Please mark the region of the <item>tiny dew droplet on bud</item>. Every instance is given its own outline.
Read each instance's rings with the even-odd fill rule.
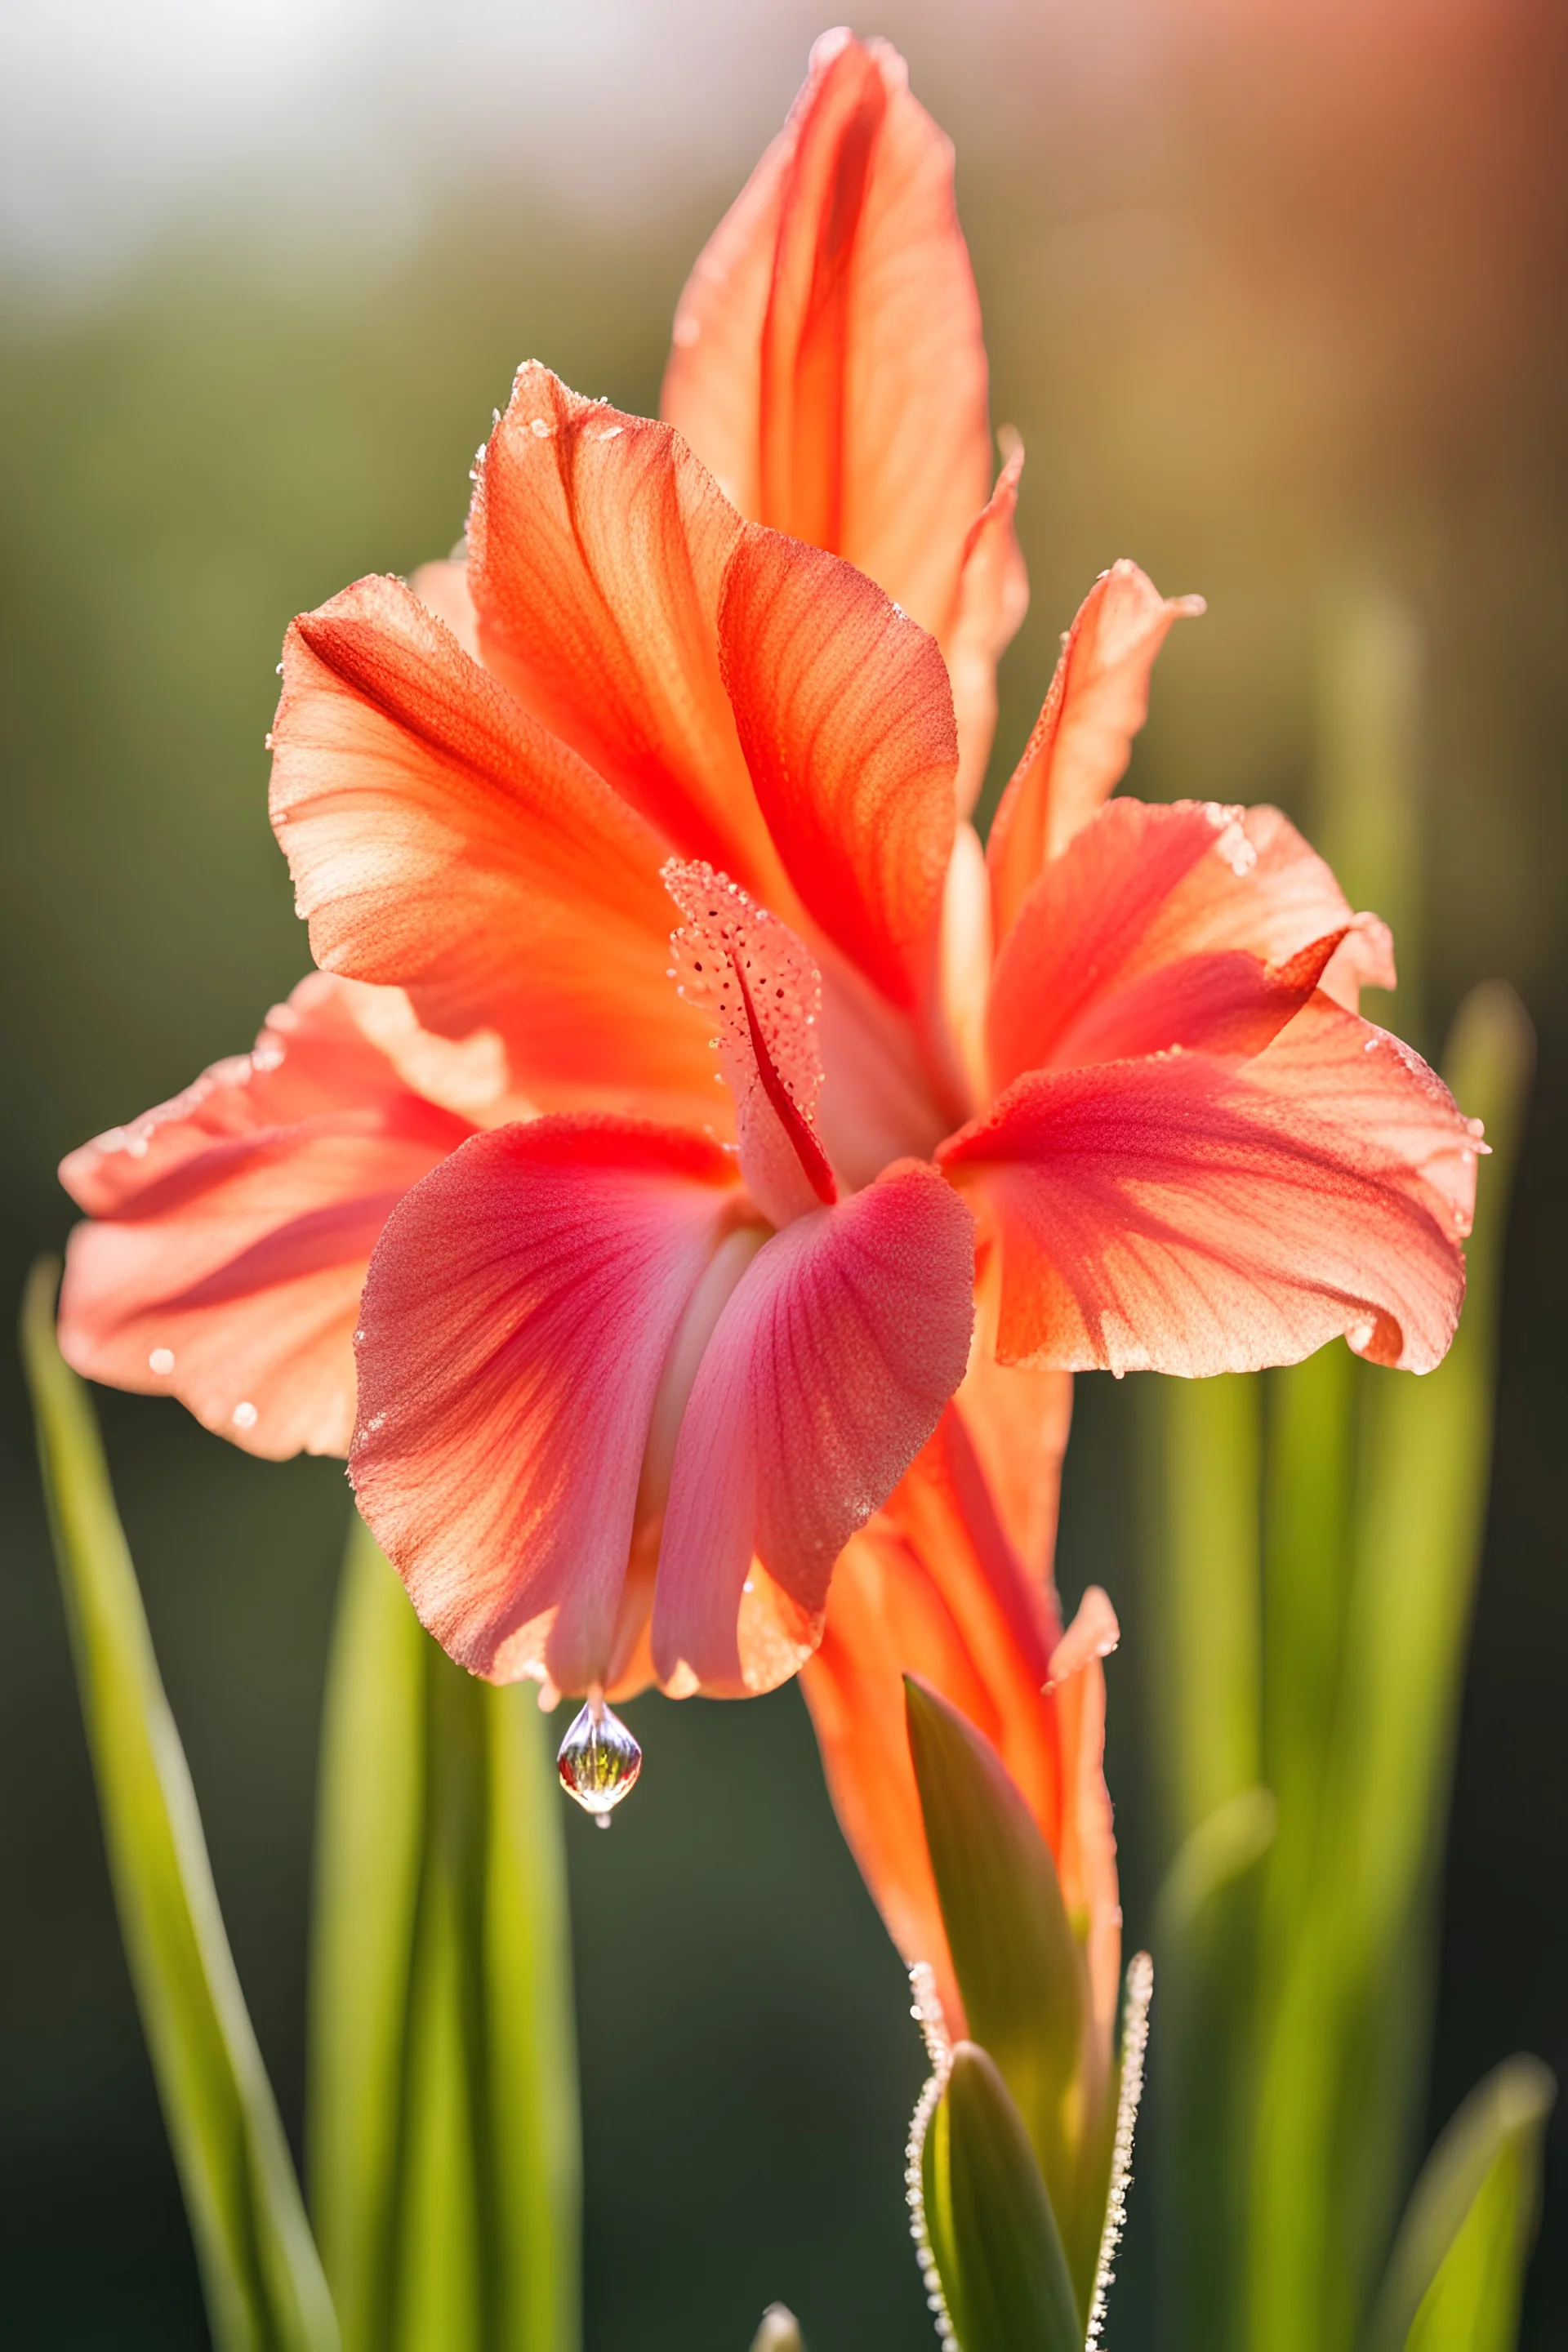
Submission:
[[[634,1787],[642,1768],[642,1750],[629,1730],[601,1698],[590,1697],[570,1726],[558,1751],[558,1771],[563,1788],[603,1828],[609,1828],[611,1811]]]

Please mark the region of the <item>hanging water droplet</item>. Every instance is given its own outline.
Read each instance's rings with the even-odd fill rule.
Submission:
[[[558,1754],[558,1771],[563,1785],[570,1795],[604,1827],[608,1827],[610,1812],[632,1789],[641,1770],[642,1750],[631,1733],[602,1699],[589,1699],[566,1732]]]

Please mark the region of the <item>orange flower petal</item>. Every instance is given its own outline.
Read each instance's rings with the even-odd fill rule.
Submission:
[[[1100,1587],[1090,1585],[1050,1662],[1049,1691],[1058,1725],[1063,1783],[1060,1839],[1055,1852],[1065,1900],[1084,1919],[1091,2023],[1089,2053],[1094,2074],[1087,2091],[1091,2109],[1106,2087],[1121,1985],[1121,1920],[1112,1810],[1103,1773],[1106,1696],[1102,1659],[1119,1644],[1120,1630],[1112,1605]]]
[[[958,757],[950,685],[938,646],[864,576],[831,556],[750,525],[737,547],[727,574],[720,620],[724,676],[760,801],[790,880],[826,937],[896,1005],[914,1009],[935,985],[938,919],[954,832],[953,779]]]
[[[583,761],[522,709],[400,582],[370,578],[292,625],[285,648],[284,689],[273,731],[272,812],[319,961],[327,969],[406,986],[424,1022],[454,1037],[492,1028],[504,1037],[516,1082],[538,1104],[627,1107],[695,1119],[719,1116],[701,1023],[679,1002],[667,979],[669,903],[658,882],[659,838]]]
[[[716,1253],[736,1194],[733,1160],[710,1140],[634,1121],[553,1117],[479,1136],[408,1195],[389,1222],[366,1281],[358,1348],[360,1408],[350,1467],[360,1506],[433,1633],[468,1669],[503,1682],[543,1670],[564,1691],[608,1679],[659,1378],[691,1297]]]
[[[1256,1054],[1310,995],[1352,920],[1331,872],[1275,810],[1247,813],[1210,803],[1148,804],[1129,799],[1109,803],[1042,871],[997,957],[987,1015],[991,1080],[998,1091],[1025,1070],[1112,1060],[1176,1047]]]
[[[1061,1470],[1071,1423],[1074,1382],[1070,1372],[1001,1363],[995,1353],[1001,1299],[1001,1251],[983,1227],[977,1266],[975,1329],[969,1368],[953,1402],[980,1462],[1002,1528],[1020,1562],[1044,1591],[1050,1584],[1058,1514]],[[977,1192],[974,1203],[984,1213],[984,1200]]]
[[[835,1571],[821,1647],[801,1675],[836,1811],[889,1932],[907,1960],[931,1964],[950,2033],[963,2034],[965,2021],[938,1906],[905,1728],[902,1675],[915,1672],[960,1710],[995,1747],[1049,1846],[1075,1873],[1063,1885],[1068,1903],[1078,1902],[1085,1754],[1078,1692],[1070,1684],[1070,1740],[1064,1740],[1059,1697],[1046,1687],[1053,1658],[1061,1654],[1055,1615],[1044,1584],[1029,1574],[1012,1549],[963,1417],[952,1407],[882,1512],[848,1548]]]
[[[837,1206],[801,1218],[763,1244],[726,1303],[698,1369],[676,1450],[654,1601],[653,1658],[668,1686],[737,1695],[752,1687],[737,1629],[747,1570],[754,1553],[810,1622],[822,1611],[834,1562],[851,1535],[887,1496],[932,1428],[963,1371],[973,1318],[973,1226],[968,1212],[927,1164],[904,1161]]]
[[[1459,1240],[1468,1228],[1477,1135],[1435,1076],[1405,1046],[1317,995],[1256,1059],[1238,1066],[1202,1053],[1184,1053],[1025,1076],[938,1155],[949,1170],[981,1183],[1004,1250],[999,1349],[1005,1358],[1067,1368],[1153,1369],[1195,1376],[1298,1360],[1340,1332],[1371,1360],[1426,1370],[1443,1357],[1456,1326],[1465,1282]]]
[[[1164,599],[1137,566],[1121,560],[1098,581],[1074,619],[1035,730],[999,804],[988,843],[997,940],[1004,940],[1043,867],[1060,852],[1110,795],[1128,767],[1132,739],[1145,722],[1152,666],[1174,618],[1203,613],[1202,598]]]
[[[313,973],[270,1016],[252,1055],[217,1064],[176,1099],[69,1155],[60,1170],[65,1187],[93,1219],[72,1234],[60,1308],[60,1347],[78,1371],[123,1389],[176,1394],[206,1426],[266,1457],[347,1452],[355,1386],[352,1340],[367,1261],[387,1215],[402,1195],[472,1131],[468,1122],[420,1097],[365,1034],[360,1019],[375,992]]]
[[[956,799],[961,814],[971,812],[983,786],[997,715],[996,666],[1028,611],[1028,579],[1013,526],[1024,455],[1020,445],[1008,457],[989,500],[967,534],[954,600],[947,625],[939,632],[952,686],[960,753]]]
[[[784,913],[778,868],[747,775],[719,669],[716,621],[723,574],[742,524],[706,471],[669,428],[582,398],[533,362],[520,370],[510,403],[482,456],[468,527],[468,587],[478,612],[482,657],[527,708],[608,781],[679,856],[707,859]]]
[[[974,282],[953,202],[952,145],[908,90],[905,63],[883,42],[862,43],[839,31],[816,43],[808,79],[785,125],[698,262],[679,307],[661,407],[747,516],[847,558],[930,630],[944,633],[953,614],[967,534],[986,502],[991,464],[986,367]]]

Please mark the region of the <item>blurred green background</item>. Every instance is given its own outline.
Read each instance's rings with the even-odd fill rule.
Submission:
[[[1424,1000],[1390,1016],[1430,1049],[1473,980],[1508,976],[1538,1024],[1542,1062],[1508,1261],[1499,1452],[1448,1853],[1432,2129],[1497,2057],[1530,2047],[1568,2076],[1568,1685],[1563,1152],[1568,1142],[1568,22],[1550,0],[1129,0],[1032,6],[884,7],[921,95],[952,132],[993,359],[994,410],[1028,445],[1021,522],[1035,601],[1005,670],[998,774],[1021,747],[1063,628],[1096,572],[1122,553],[1211,605],[1164,653],[1133,789],[1282,803],[1310,827],[1322,651],[1343,597],[1371,585],[1408,607],[1420,646]],[[6,1119],[5,1293],[70,1223],[52,1172],[61,1152],[244,1045],[308,961],[265,814],[265,733],[286,621],[366,570],[405,571],[458,535],[471,456],[521,358],[537,353],[581,390],[650,409],[684,270],[794,93],[817,20],[791,0],[726,16],[692,0],[565,11],[364,4],[279,10],[264,55],[248,7],[100,6],[8,10],[0,470]],[[738,2347],[775,2294],[800,2311],[813,2352],[931,2341],[904,2224],[900,2150],[923,2066],[898,1965],[836,1834],[796,1694],[742,1707],[635,1706],[648,1769],[612,1839],[570,1823],[586,2121],[589,2345]],[[205,2343],[190,2247],[118,1945],[17,1376],[4,1377],[5,1641],[0,1645],[0,2339],[25,2349]],[[192,1760],[239,1968],[291,2130],[299,2123],[310,1805],[325,1638],[348,1502],[338,1465],[251,1463],[163,1403],[105,1397],[104,1423],[163,1667]],[[1161,1853],[1135,1709],[1149,1675],[1130,1475],[1138,1385],[1082,1381],[1062,1533],[1062,1585],[1108,1584],[1128,1635],[1111,1672],[1112,1758],[1131,1937],[1145,1935]],[[1568,2145],[1560,2109],[1523,2341],[1542,2348],[1568,2334]],[[1114,2342],[1151,2341],[1137,2194]]]

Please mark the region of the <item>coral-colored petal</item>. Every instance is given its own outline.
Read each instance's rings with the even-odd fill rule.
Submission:
[[[690,1300],[715,1255],[735,1197],[733,1160],[707,1139],[630,1121],[556,1117],[479,1136],[409,1195],[389,1223],[366,1283],[358,1347],[360,1408],[350,1465],[361,1508],[406,1583],[422,1619],[461,1664],[500,1681],[542,1670],[563,1690],[608,1680],[638,1492],[660,1378]]]
[[[725,1307],[701,1360],[677,1445],[655,1600],[653,1654],[661,1679],[673,1687],[738,1694],[757,1685],[737,1629],[746,1572],[753,1553],[811,1621],[821,1612],[835,1559],[851,1535],[886,1496],[927,1436],[963,1371],[973,1318],[973,1226],[967,1211],[928,1165],[906,1161],[847,1201],[797,1220],[758,1252]]]
[[[1258,1052],[1311,993],[1353,919],[1328,868],[1274,809],[1251,812],[1194,802],[1154,806],[1129,799],[1111,803],[1042,871],[997,957],[987,1018],[991,1079],[997,1091],[1026,1069],[1068,1066],[1180,1047],[1247,1054]]]
[[[954,601],[947,625],[939,632],[952,686],[960,753],[956,790],[960,814],[971,812],[983,786],[997,715],[996,665],[1028,611],[1028,580],[1013,523],[1024,457],[1021,445],[1014,449],[999,476],[990,500],[972,526],[966,540]]]
[[[269,1458],[347,1451],[355,1398],[352,1339],[367,1261],[387,1215],[400,1197],[472,1131],[468,1122],[420,1097],[364,1032],[379,992],[313,973],[270,1016],[253,1054],[216,1065],[177,1098],[69,1155],[61,1181],[93,1219],[72,1234],[60,1309],[61,1349],[79,1372],[118,1387],[177,1395],[206,1426]]]
[[[663,877],[685,920],[672,940],[680,992],[714,1026],[722,1073],[735,1103],[735,1121],[741,1167],[752,1197],[772,1223],[778,1227],[837,1197],[836,1181],[815,1125],[823,1069],[816,1026],[821,1005],[820,974],[799,938],[728,878],[704,864],[670,860]]]
[[[1152,1369],[1196,1375],[1297,1360],[1341,1331],[1372,1360],[1425,1370],[1442,1359],[1457,1322],[1465,1276],[1458,1242],[1468,1227],[1477,1136],[1436,1077],[1406,1047],[1317,995],[1256,1059],[1239,1066],[1191,1052],[1023,1077],[939,1155],[953,1174],[979,1181],[1002,1238],[1004,1286],[999,1345],[1005,1358],[1068,1368]]]
[[[698,262],[679,303],[662,409],[749,517],[847,557],[928,628],[942,633],[953,610],[967,532],[986,500],[991,455],[978,300],[953,202],[952,145],[909,92],[904,62],[885,44],[832,33],[816,46],[810,75],[784,129]]]
[[[953,779],[958,760],[951,688],[936,642],[900,613],[867,578],[829,554],[749,526],[729,566],[720,616],[724,675],[760,800],[792,884],[827,936],[894,1004],[915,1008],[934,984],[938,919],[954,832]]]
[[[1003,940],[1044,866],[1059,853],[1107,799],[1128,767],[1132,739],[1146,720],[1151,668],[1174,618],[1204,611],[1201,598],[1163,599],[1136,565],[1121,560],[1097,582],[1072,625],[1035,730],[999,805],[988,842],[997,940]]]
[[[667,982],[668,902],[658,882],[659,839],[585,763],[522,709],[399,582],[370,578],[292,625],[285,648],[283,694],[274,728],[273,816],[321,965],[407,988],[424,1021],[455,1037],[490,1028],[503,1036],[516,1081],[541,1106],[626,1107],[681,1117],[713,1117],[711,1074],[701,1027]]]
[[[669,428],[579,397],[536,362],[520,370],[511,401],[483,455],[468,528],[468,585],[478,612],[484,660],[544,725],[580,752],[682,856],[705,858],[783,910],[777,866],[746,772],[719,667],[715,623],[724,571],[742,523],[706,471]]]
[[[1100,1587],[1087,1588],[1076,1617],[1051,1657],[1047,1685],[1057,1722],[1062,1778],[1061,1828],[1056,1853],[1065,1902],[1084,1922],[1092,2027],[1089,2048],[1096,2077],[1087,2087],[1091,2106],[1104,2089],[1120,1993],[1121,1923],[1112,1810],[1103,1773],[1106,1696],[1102,1660],[1119,1643],[1120,1631],[1114,1611]]]
[[[1058,1517],[1061,1471],[1071,1423],[1073,1381],[1070,1371],[1003,1363],[996,1355],[1001,1300],[1002,1253],[994,1239],[984,1232],[977,1257],[975,1328],[968,1370],[953,1402],[981,1465],[994,1507],[1014,1552],[1042,1589],[1049,1585]]]
[[[409,575],[408,587],[419,602],[444,622],[464,651],[476,660],[479,659],[479,623],[468,584],[466,558],[427,562]]]
[[[1049,1845],[1061,1845],[1066,1784],[1055,1703],[1043,1693],[1057,1644],[1057,1626],[1045,1590],[1012,1552],[963,1423],[951,1405],[933,1436],[869,1528],[849,1546],[835,1571],[820,1649],[802,1675],[836,1811],[889,1932],[908,1960],[931,1964],[950,2032],[962,2033],[964,2021],[935,1894],[905,1729],[902,1675],[914,1672],[959,1708],[996,1748]]]

